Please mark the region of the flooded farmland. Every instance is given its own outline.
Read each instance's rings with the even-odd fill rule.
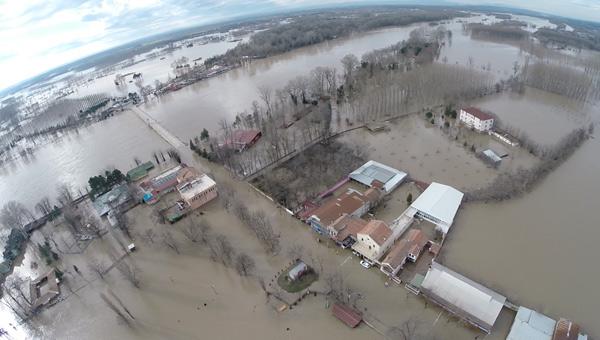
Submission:
[[[235,272],[209,260],[205,249],[195,244],[184,244],[179,255],[159,244],[144,244],[130,260],[142,270],[143,289],[134,289],[113,270],[104,282],[85,269],[81,289],[40,316],[33,326],[35,330],[21,329],[19,335],[34,338],[88,338],[93,339],[126,337],[150,339],[230,338],[239,337],[274,339],[321,338],[323,334],[349,339],[384,338],[365,326],[353,331],[331,317],[323,297],[309,297],[293,310],[279,313],[266,303],[264,293],[254,279],[238,277]],[[508,296],[514,301],[556,318],[565,317],[575,320],[592,335],[600,335],[600,328],[594,317],[600,299],[595,289],[600,278],[595,261],[595,245],[600,238],[599,219],[593,213],[597,205],[596,193],[600,190],[599,140],[590,140],[560,167],[525,197],[501,203],[466,204],[460,211],[444,248],[442,258],[449,267]],[[230,118],[249,107],[257,98],[256,87],[263,84],[277,89],[296,76],[306,74],[314,66],[339,66],[339,60],[347,53],[359,54],[405,39],[413,26],[372,32],[313,46],[259,61],[165,96],[142,107],[183,141],[195,136],[204,127],[215,131],[219,118]],[[256,257],[258,275],[269,278],[286,265],[285,250],[296,243],[324,258],[328,267],[339,271],[365,296],[358,305],[388,327],[410,318],[418,319],[430,335],[442,339],[468,339],[478,335],[400,287],[384,285],[384,277],[374,269],[367,273],[348,253],[318,243],[306,226],[292,219],[243,183],[233,182],[221,168],[203,164],[211,169],[218,181],[242,187],[241,196],[256,208],[264,209],[277,222],[284,250],[279,257],[268,257],[251,234],[216,203],[209,206],[205,213],[215,232],[226,234],[239,249]],[[153,151],[169,148],[132,113],[125,114],[85,129],[39,149],[30,160],[6,165],[0,173],[0,196],[20,201],[31,207],[42,196],[54,197],[56,183],[67,182],[83,187],[89,178],[110,165],[125,170],[134,165],[133,158],[148,159]],[[365,141],[373,158],[406,171],[415,179],[440,182],[466,189],[484,185],[493,179],[494,171],[417,115],[391,123],[389,132],[372,135],[362,129],[340,137],[341,141]],[[558,96],[528,89],[524,95],[506,94],[482,99],[477,105],[496,114],[504,121],[525,131],[540,143],[551,144],[576,127],[598,120],[598,108],[581,107]],[[521,57],[517,47],[473,40],[460,34],[460,24],[455,23],[452,45],[442,50],[449,63],[465,64],[471,52],[476,65],[492,63],[492,71],[503,77],[510,74],[513,62]],[[136,317],[136,326],[131,328],[117,322],[115,316],[101,301],[99,294],[109,288],[116,292]],[[503,311],[489,339],[504,339],[512,321],[513,313]],[[154,226],[146,206],[135,210],[136,230]],[[72,259],[81,268],[86,268],[87,256],[97,256],[100,251],[92,247],[83,255]],[[384,211],[386,220],[402,213],[401,196],[392,211]],[[22,267],[31,265],[27,255]]]

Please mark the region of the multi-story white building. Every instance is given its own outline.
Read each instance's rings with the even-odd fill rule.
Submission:
[[[461,109],[459,115],[459,120],[469,127],[471,127],[480,132],[488,131],[492,129],[494,122],[493,116],[473,107],[466,107],[468,108]]]

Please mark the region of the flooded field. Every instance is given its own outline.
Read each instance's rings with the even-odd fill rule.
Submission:
[[[506,93],[496,96],[487,97],[473,103],[484,110],[490,111],[497,115],[501,121],[527,134],[535,141],[543,145],[552,145],[571,131],[581,126],[589,124],[593,108],[561,96],[527,87],[525,95]]]
[[[411,115],[389,123],[390,131],[376,133],[372,133],[365,129],[356,130],[342,136],[339,140],[351,143],[360,143],[366,145],[368,158],[378,161],[406,172],[414,179],[427,182],[436,181],[450,185],[463,190],[483,186],[494,178],[496,170],[489,168],[470,151],[457,142],[444,135],[440,128],[427,122],[423,115]]]

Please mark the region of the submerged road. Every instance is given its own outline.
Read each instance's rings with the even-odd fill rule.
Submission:
[[[186,144],[184,143],[177,137],[171,133],[165,128],[155,119],[149,114],[138,107],[134,106],[131,109],[138,117],[152,129],[162,138],[169,144],[176,149],[186,148]]]

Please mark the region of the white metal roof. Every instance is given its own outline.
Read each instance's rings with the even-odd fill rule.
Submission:
[[[433,182],[428,187],[410,206],[441,221],[446,224],[444,232],[447,232],[461,203],[463,197],[463,193],[449,186],[440,183]]]
[[[496,162],[500,162],[502,159],[501,157],[497,155],[494,151],[490,149],[487,149],[482,152],[487,156],[487,157]]]
[[[504,305],[505,297],[433,261],[421,286],[423,293],[429,296],[433,295],[438,300],[442,300],[449,308],[462,314],[466,313],[488,325],[483,325],[491,329]]]
[[[179,192],[183,199],[190,199],[202,192],[216,185],[215,181],[205,174],[203,174],[198,177],[182,185],[178,186]]]
[[[551,340],[554,332],[556,321],[542,314],[524,307],[519,307],[509,334],[506,339],[509,340]]]
[[[380,163],[372,160],[370,160],[350,174],[350,178],[368,186],[371,186],[373,181],[376,180],[384,184],[383,189],[387,192],[391,191],[406,178],[407,174],[404,172]]]

